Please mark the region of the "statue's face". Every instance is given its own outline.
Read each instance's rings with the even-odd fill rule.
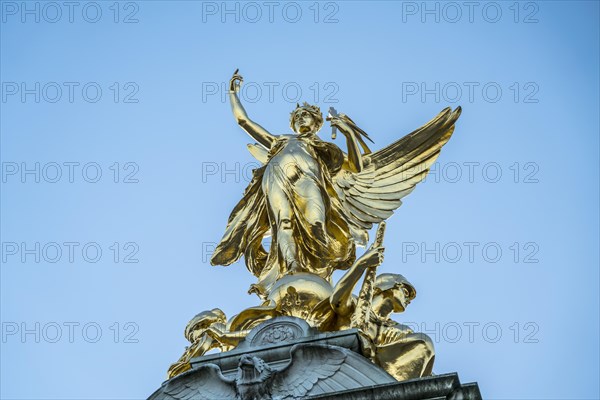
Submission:
[[[383,291],[378,294],[381,298],[382,302],[387,305],[387,309],[395,313],[399,313],[405,311],[406,306],[410,303],[410,298],[408,289],[401,284],[396,284],[394,287]]]
[[[397,285],[389,291],[392,292],[391,296],[393,299],[393,306],[394,312],[398,313],[399,312],[403,312],[408,304],[410,303],[409,292],[404,286],[400,284],[401,285]]]
[[[315,119],[310,112],[304,109],[299,109],[294,116],[294,131],[299,134],[305,133],[316,132],[317,128],[317,123]]]

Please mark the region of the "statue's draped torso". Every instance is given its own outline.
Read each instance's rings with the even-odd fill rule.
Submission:
[[[288,183],[295,186],[300,186],[297,181],[301,179],[304,181],[312,181],[312,183],[317,183],[321,181],[321,173],[316,155],[311,145],[309,140],[304,139],[297,136],[287,136],[272,150],[275,154],[271,156],[266,168],[262,187],[265,194],[268,194],[268,189],[271,183],[271,179],[277,177],[282,173]]]
[[[260,295],[266,295],[271,285],[282,276],[289,273],[308,272],[328,280],[335,269],[348,269],[355,259],[355,247],[348,222],[332,182],[332,176],[341,169],[344,158],[342,151],[335,145],[322,141],[314,135],[281,135],[272,145],[267,163],[257,170],[242,199],[231,214],[226,232],[213,257],[217,264],[230,264],[244,254],[248,268],[260,279],[253,287]],[[270,250],[266,253],[261,242],[270,232],[272,236]],[[233,247],[236,240],[242,243],[237,249]]]

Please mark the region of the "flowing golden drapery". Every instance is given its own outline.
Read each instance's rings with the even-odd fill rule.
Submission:
[[[352,228],[349,224],[343,207],[333,186],[332,178],[341,168],[344,161],[344,153],[334,144],[322,141],[315,135],[282,135],[277,138],[269,152],[268,163],[254,171],[254,175],[243,196],[230,215],[225,233],[211,260],[212,265],[229,265],[244,255],[247,269],[260,279],[254,287],[260,296],[265,296],[273,283],[288,271],[277,239],[278,217],[282,207],[290,207],[288,214],[291,218],[292,237],[295,244],[299,272],[309,272],[328,280],[335,269],[348,269],[355,260],[355,246],[352,234]],[[315,235],[315,223],[311,219],[307,207],[321,207],[324,218],[324,235]],[[272,237],[269,253],[264,249],[262,241],[271,232]],[[284,196],[275,199],[275,190]]]

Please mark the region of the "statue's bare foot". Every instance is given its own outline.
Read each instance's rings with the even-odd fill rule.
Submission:
[[[300,268],[299,264],[296,260],[292,260],[294,261],[288,262],[287,266],[288,274],[292,275],[295,274],[302,272]]]
[[[263,291],[258,284],[251,284],[248,291],[248,294],[256,294],[260,297],[262,297],[263,293]]]

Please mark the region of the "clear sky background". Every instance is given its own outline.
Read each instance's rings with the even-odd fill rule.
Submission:
[[[242,194],[257,163],[245,148],[251,141],[235,123],[224,97],[224,85],[237,67],[246,80],[241,96],[249,115],[275,134],[289,133],[288,116],[298,100],[347,113],[383,147],[427,122],[446,106],[464,107],[454,135],[445,147],[430,177],[409,196],[387,225],[385,261],[379,272],[401,272],[417,287],[418,296],[405,313],[394,317],[432,336],[437,349],[435,373],[458,372],[462,382],[478,381],[485,399],[597,399],[599,367],[599,213],[599,6],[592,1],[432,3],[412,2],[231,3],[190,1],[88,2],[60,3],[1,1],[1,59],[2,260],[1,271],[1,398],[6,399],[144,399],[163,382],[169,364],[177,360],[186,344],[182,331],[189,319],[202,310],[220,306],[229,317],[259,301],[245,292],[254,279],[241,261],[227,268],[209,266],[210,250],[222,236],[228,215]],[[320,137],[330,141],[330,129],[324,126]]]

